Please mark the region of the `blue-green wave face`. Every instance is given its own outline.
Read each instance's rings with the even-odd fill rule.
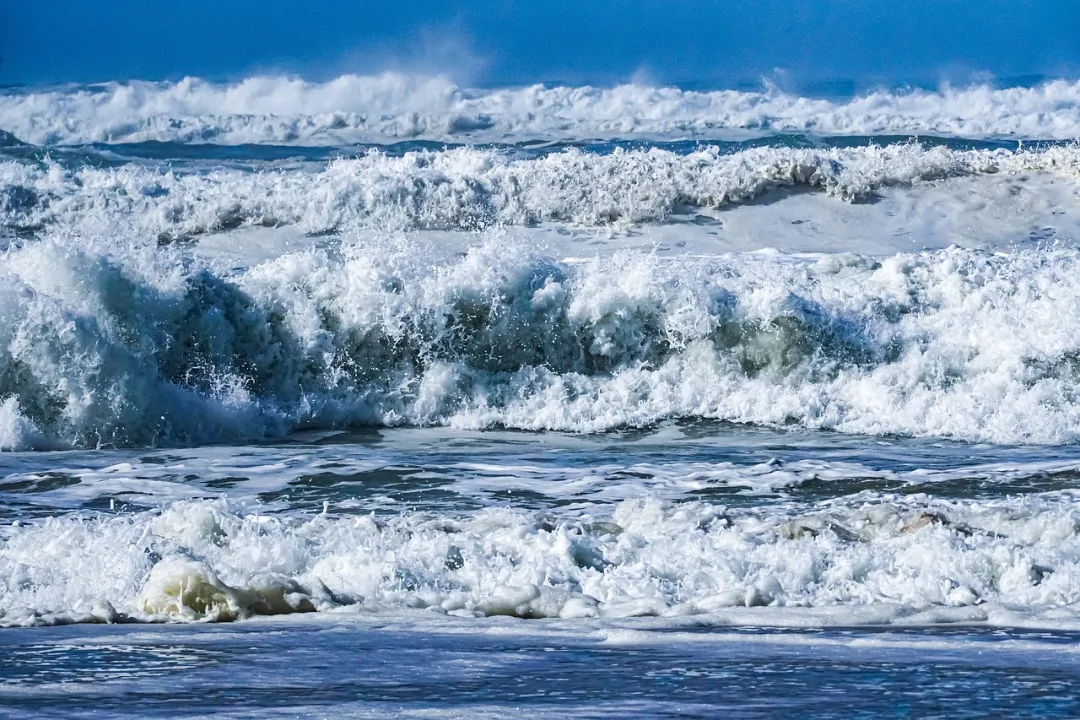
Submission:
[[[1032,247],[995,253],[957,248],[876,258],[860,255],[686,257],[622,252],[577,263],[541,257],[505,240],[489,240],[435,266],[410,243],[290,252],[242,270],[224,271],[178,250],[115,245],[90,249],[50,240],[29,240],[6,253],[0,297],[0,393],[5,399],[5,445],[156,446],[273,438],[301,429],[408,425],[597,432],[674,420],[708,419],[891,435],[932,436],[1009,443],[1074,442],[1077,438],[1076,296],[1069,288],[1080,258],[1073,249]]]

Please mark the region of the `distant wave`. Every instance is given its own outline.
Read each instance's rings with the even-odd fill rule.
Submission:
[[[780,188],[804,187],[850,201],[868,198],[883,188],[946,178],[1007,173],[1043,172],[1080,177],[1080,150],[1070,145],[1035,151],[956,150],[911,143],[821,150],[778,147],[754,148],[726,155],[713,147],[683,155],[660,149],[619,151],[604,155],[570,149],[528,159],[502,151],[470,148],[409,152],[397,158],[377,151],[312,169],[284,169],[255,172],[222,169],[201,173],[181,173],[133,164],[108,168],[85,166],[70,168],[51,163],[0,162],[0,229],[27,234],[54,227],[86,227],[114,222],[154,237],[176,238],[244,226],[293,226],[312,234],[339,232],[367,224],[386,229],[474,230],[493,225],[526,225],[550,220],[589,226],[659,222],[686,208],[714,209],[755,198]]]
[[[655,138],[720,137],[726,134],[790,132],[829,135],[922,134],[971,138],[1071,139],[1080,136],[1080,81],[1052,80],[1036,87],[997,89],[987,86],[926,90],[874,92],[843,101],[809,98],[776,91],[746,92],[727,90],[703,92],[629,84],[610,88],[547,86],[486,90],[462,88],[443,78],[386,74],[377,76],[343,76],[321,84],[280,77],[253,77],[234,84],[216,84],[191,77],[175,83],[129,82],[35,90],[7,91],[0,96],[0,128],[27,142],[44,145],[157,141],[229,144],[328,144],[394,141],[409,138],[481,141],[641,136]]]

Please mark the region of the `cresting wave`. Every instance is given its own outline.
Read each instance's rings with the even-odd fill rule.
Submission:
[[[931,134],[944,136],[1061,139],[1080,137],[1080,82],[1057,80],[1032,88],[948,87],[939,91],[876,92],[844,101],[807,98],[781,92],[695,91],[630,85],[609,88],[532,86],[523,88],[487,90],[461,88],[444,78],[387,74],[376,76],[344,76],[322,84],[281,77],[254,77],[226,86],[191,78],[175,83],[128,82],[44,90],[9,90],[0,96],[0,127],[27,142],[43,145],[156,141],[229,144],[330,144],[391,141],[405,138],[503,140],[644,136],[656,138],[715,137],[733,132],[791,132],[840,135]]]
[[[593,432],[683,417],[714,418],[746,423],[789,424],[854,432],[941,436],[1009,443],[1076,442],[1080,426],[1079,252],[1057,248],[991,253],[956,248],[881,259],[845,254],[798,260],[774,253],[671,259],[629,252],[581,263],[557,262],[495,239],[436,269],[410,242],[287,254],[244,271],[219,272],[177,251],[77,239],[39,241],[7,252],[0,271],[0,447],[190,444],[280,435],[291,430],[363,424],[436,424]]]
[[[774,624],[996,622],[1005,624],[1076,623],[1080,581],[1079,507],[1069,493],[1033,497],[1020,508],[1006,501],[933,501],[881,497],[812,510],[731,510],[696,502],[668,504],[653,500],[627,500],[598,516],[556,518],[537,512],[491,509],[460,517],[417,513],[387,517],[273,516],[215,501],[178,501],[159,511],[94,518],[62,516],[27,525],[4,525],[0,544],[0,626],[77,622],[234,620],[254,615],[320,611],[395,612],[423,610],[471,617],[497,615],[575,618],[695,615],[726,612],[735,607],[766,606],[751,622]]]
[[[187,174],[130,164],[114,168],[65,167],[55,163],[0,162],[0,228],[25,234],[53,227],[133,228],[152,237],[175,238],[240,227],[294,225],[306,233],[323,234],[369,225],[383,229],[468,229],[558,221],[584,225],[655,223],[682,211],[720,208],[784,188],[817,190],[848,201],[866,199],[885,188],[943,179],[996,174],[1048,173],[1080,178],[1080,151],[1073,145],[1021,151],[955,150],[912,143],[832,149],[755,148],[727,154],[712,146],[685,155],[657,148],[597,154],[568,149],[529,159],[504,151],[467,148],[411,152],[397,158],[374,150],[354,159],[336,160],[316,170],[283,169],[248,172],[233,169]]]

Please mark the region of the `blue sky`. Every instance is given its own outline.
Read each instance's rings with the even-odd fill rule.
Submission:
[[[424,72],[447,72],[470,84],[517,84],[543,80],[607,83],[633,78],[680,84],[733,85],[769,76],[793,85],[846,78],[875,83],[947,80],[964,83],[988,73],[999,78],[1035,74],[1072,77],[1080,74],[1080,6],[1075,0],[831,0],[696,0],[549,0],[545,2],[399,0],[392,2],[204,0],[158,3],[129,0],[8,0],[0,3],[0,83],[42,83],[136,78],[166,79],[192,75],[228,80],[254,73],[289,73],[319,79],[342,73],[395,69]]]

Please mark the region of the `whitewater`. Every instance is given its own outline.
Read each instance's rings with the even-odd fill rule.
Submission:
[[[803,97],[772,88],[752,92],[728,90],[694,91],[634,84],[607,87],[540,85],[518,88],[477,89],[460,86],[445,76],[414,76],[386,73],[372,76],[345,75],[320,84],[289,77],[254,77],[226,85],[189,77],[175,83],[127,82],[8,91],[0,101],[0,127],[29,143],[59,145],[148,141],[229,144],[333,144],[425,138],[440,140],[468,137],[483,141],[577,139],[641,136],[657,139],[754,133],[805,132],[826,135],[929,135],[974,138],[1071,139],[1080,134],[1080,82],[1052,80],[1035,87],[996,88],[983,85],[927,89],[881,90],[853,98],[827,99]]]
[[[1075,715],[1080,595],[1080,84],[1070,79],[1013,87],[884,88],[853,96],[805,97],[776,88],[697,90],[646,86],[470,88],[446,79],[389,73],[312,82],[284,76],[0,89],[0,677],[0,714],[276,717],[565,716],[776,716],[791,697],[821,692],[817,710],[836,715],[843,687],[896,701],[897,713]]]

